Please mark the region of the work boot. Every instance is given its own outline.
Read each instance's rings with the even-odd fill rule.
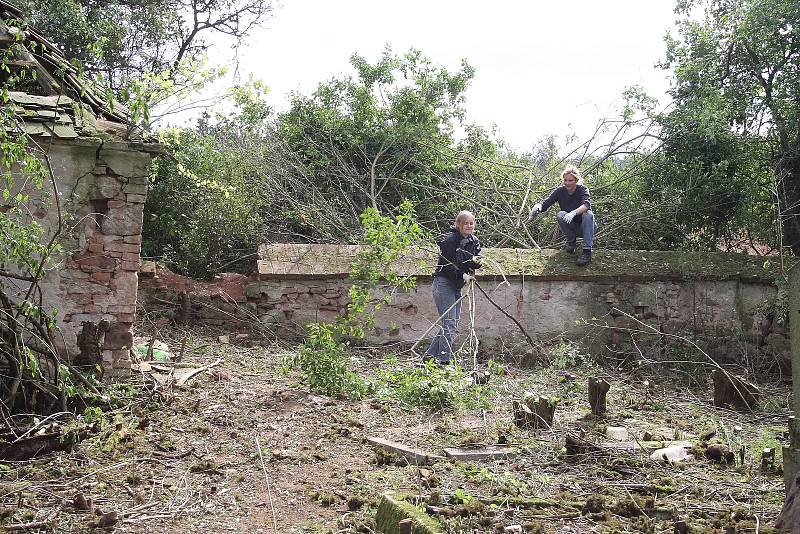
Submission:
[[[576,244],[575,241],[567,241],[564,246],[564,250],[569,254],[573,254],[574,253],[576,248]]]
[[[591,249],[583,249],[582,254],[577,258],[576,263],[577,266],[584,266],[588,265],[591,261]]]

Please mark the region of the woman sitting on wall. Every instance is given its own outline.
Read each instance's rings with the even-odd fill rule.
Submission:
[[[438,363],[445,366],[454,360],[453,342],[461,311],[461,289],[464,285],[472,282],[475,269],[480,268],[480,244],[475,234],[475,217],[470,211],[462,211],[457,214],[454,226],[437,240],[440,252],[437,266],[433,274],[432,290],[434,302],[437,308],[441,322],[440,331],[434,338],[426,353],[426,359],[434,359]]]

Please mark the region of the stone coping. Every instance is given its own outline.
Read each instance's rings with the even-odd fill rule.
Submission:
[[[549,280],[593,280],[647,281],[704,280],[714,281],[735,280],[758,283],[773,283],[778,276],[779,259],[741,254],[706,252],[613,250],[594,250],[590,266],[581,269],[574,264],[575,256],[556,249],[543,249],[483,248],[484,268],[478,271],[478,279],[497,278]],[[264,244],[259,248],[258,279],[319,279],[347,277],[358,252],[364,247],[354,245],[303,244]],[[437,249],[416,249],[394,267],[401,275],[429,278],[436,263]],[[796,261],[792,257],[783,259],[787,268]]]

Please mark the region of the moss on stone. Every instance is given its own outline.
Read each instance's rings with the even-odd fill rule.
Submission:
[[[439,534],[444,532],[442,525],[436,520],[418,509],[412,504],[401,499],[394,492],[386,492],[381,498],[375,518],[376,531],[385,534],[399,534],[399,522],[404,519],[412,519],[412,534]]]
[[[777,258],[769,259],[750,255],[715,252],[610,250],[593,250],[591,263],[585,267],[575,266],[575,255],[552,249],[484,248],[483,268],[478,271],[478,278],[500,277],[560,280],[601,279],[642,280],[737,280],[772,283],[778,275],[780,263]],[[260,250],[259,273],[264,278],[286,278],[297,277],[310,279],[347,276],[359,250],[358,246],[336,245],[276,244],[262,246]],[[404,275],[429,276],[435,267],[437,251],[417,249],[411,252],[392,268]],[[786,270],[795,263],[795,257],[788,257],[783,259]]]

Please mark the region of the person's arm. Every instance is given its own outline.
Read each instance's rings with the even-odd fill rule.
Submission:
[[[478,239],[474,235],[467,238],[462,239],[457,254],[457,260],[463,272],[472,273],[477,269],[481,267],[480,259],[475,257],[480,255],[481,247]]]
[[[558,196],[560,189],[564,186],[559,186],[553,190],[549,196],[540,204],[542,212],[546,211],[552,205],[557,201]]]
[[[558,192],[561,186],[554,188],[552,193],[545,199],[537,204],[533,206],[533,213],[543,213],[558,200]]]
[[[457,250],[456,251],[456,267],[463,273],[471,274],[479,265],[472,259],[479,254],[480,246],[478,239],[474,235],[469,237],[461,239]]]

